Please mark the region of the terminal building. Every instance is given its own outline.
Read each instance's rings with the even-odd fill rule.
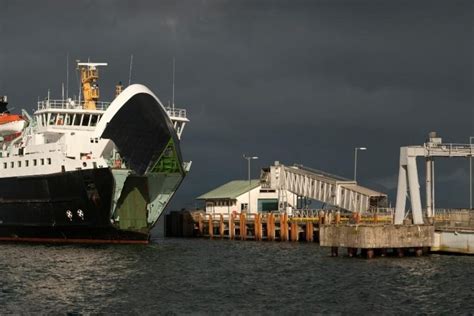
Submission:
[[[298,200],[296,195],[288,191],[282,192],[278,190],[262,187],[260,180],[255,179],[250,181],[246,180],[237,180],[231,181],[212,190],[198,197],[197,200],[204,201],[206,213],[213,214],[227,214],[244,212],[249,213],[276,211],[279,209],[279,199],[286,194],[285,198],[288,208],[296,208]],[[250,208],[249,206],[250,199]]]

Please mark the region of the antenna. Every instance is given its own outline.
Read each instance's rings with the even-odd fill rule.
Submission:
[[[64,86],[64,81],[62,84],[62,99],[64,102],[64,91],[65,93]]]
[[[175,58],[173,55],[173,74],[172,91],[172,108],[174,111],[175,105]]]
[[[132,84],[131,83],[132,74],[133,60],[133,54],[131,54],[130,59],[129,75],[129,80],[128,85]]]
[[[67,53],[66,68],[66,98],[68,98],[69,94],[68,95],[69,85],[69,53]]]

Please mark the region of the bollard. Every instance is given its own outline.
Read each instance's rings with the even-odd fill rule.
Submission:
[[[311,222],[307,222],[306,225],[305,229],[306,235],[306,241],[308,242],[312,242],[313,240],[313,223]]]
[[[209,214],[208,226],[209,236],[212,240],[214,231],[213,228],[213,218],[211,214]]]
[[[291,241],[298,241],[299,237],[298,227],[298,223],[294,221],[292,222],[291,223],[291,237],[290,235]]]
[[[220,214],[219,231],[220,237],[223,238],[224,238],[224,234],[225,228],[223,214]]]
[[[198,225],[199,235],[202,236],[203,236],[203,220],[202,215],[203,214],[199,213],[198,218]]]
[[[229,218],[229,237],[231,240],[235,239],[235,215],[233,212]]]

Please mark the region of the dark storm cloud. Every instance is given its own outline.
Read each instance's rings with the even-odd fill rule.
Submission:
[[[358,174],[361,182],[394,193],[400,145],[421,144],[430,130],[437,130],[447,141],[464,142],[473,134],[473,5],[471,1],[88,1],[76,2],[50,1],[0,1],[0,36],[2,48],[0,55],[0,89],[9,95],[14,104],[32,109],[37,96],[44,96],[48,88],[58,95],[65,78],[66,53],[73,59],[108,61],[110,66],[103,71],[102,92],[108,98],[112,97],[115,81],[128,81],[128,62],[130,54],[134,54],[133,81],[147,84],[165,104],[171,97],[171,59],[177,57],[177,104],[188,109],[191,122],[184,132],[182,147],[185,158],[194,161],[193,168],[174,201],[175,206],[192,205],[194,197],[228,180],[246,177],[246,165],[241,153],[252,153],[262,157],[254,165],[253,174],[257,175],[257,169],[278,160],[288,163],[300,163],[352,177],[353,146],[366,146],[370,149],[361,155]],[[448,206],[465,206],[467,200],[467,161],[438,163],[438,176],[445,180],[439,183],[437,198]],[[78,91],[75,75],[71,73],[71,91]]]

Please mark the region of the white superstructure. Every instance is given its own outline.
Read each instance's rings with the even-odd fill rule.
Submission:
[[[79,63],[82,73],[83,99],[47,99],[37,102],[37,109],[20,136],[10,141],[1,143],[0,158],[0,177],[13,177],[48,174],[86,169],[101,168],[127,168],[126,163],[120,156],[111,140],[101,138],[101,134],[110,120],[130,98],[139,93],[147,93],[154,97],[170,117],[179,139],[187,121],[186,110],[173,107],[164,108],[159,100],[149,89],[142,85],[136,84],[129,86],[119,94],[113,102],[104,102],[98,101],[98,86],[96,82],[98,78],[97,67],[108,65],[104,63]]]

